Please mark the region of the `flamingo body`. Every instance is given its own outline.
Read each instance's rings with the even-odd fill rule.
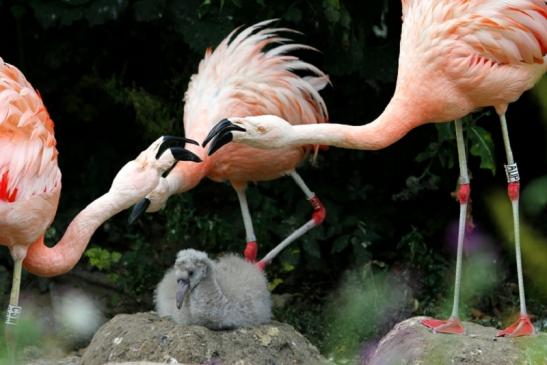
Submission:
[[[25,257],[28,247],[39,239],[53,220],[57,208],[61,187],[61,174],[57,164],[57,151],[53,124],[39,94],[34,89],[19,70],[0,59],[0,232],[0,244],[7,245],[14,257]]]
[[[328,76],[316,67],[289,54],[292,50],[314,49],[302,44],[288,43],[289,39],[279,37],[278,32],[295,32],[284,28],[266,28],[273,21],[264,21],[240,31],[236,29],[221,42],[214,51],[209,48],[199,65],[197,73],[192,76],[184,98],[184,127],[186,136],[196,140],[202,140],[217,121],[228,115],[255,115],[272,114],[296,124],[314,124],[327,122],[328,114],[326,106],[318,91],[325,87],[329,82]],[[256,255],[256,243],[245,195],[245,189],[248,183],[275,179],[288,174],[294,177],[296,168],[310,151],[317,150],[319,146],[307,145],[295,145],[283,147],[276,151],[260,149],[240,144],[226,147],[223,154],[209,156],[202,148],[188,147],[202,159],[204,163],[197,165],[179,163],[147,198],[149,202],[145,206],[148,212],[155,212],[164,206],[169,196],[190,190],[206,177],[218,182],[229,181],[238,194],[247,236],[248,247],[252,253],[244,253],[251,262]],[[305,71],[309,76],[298,76],[294,71]],[[310,190],[304,186],[304,192]]]
[[[424,1],[408,0],[403,2],[403,26],[401,36],[398,77],[395,95],[413,100],[424,115],[410,127],[415,127],[425,122],[443,122],[458,119],[482,107],[494,106],[499,114],[504,114],[508,104],[517,100],[524,91],[530,89],[546,71],[547,33],[547,9],[543,0],[517,0],[503,1],[481,0],[470,1],[458,0]]]
[[[282,28],[263,28],[272,21],[266,21],[247,28],[236,35],[236,29],[220,43],[214,51],[208,49],[199,65],[197,74],[193,75],[184,98],[184,127],[186,136],[201,141],[218,120],[228,115],[259,115],[268,114],[277,115],[294,124],[323,123],[328,119],[327,107],[318,92],[329,82],[328,77],[316,67],[286,53],[297,49],[313,49],[308,46],[297,44],[283,44],[287,39],[279,37],[276,32],[290,30]],[[191,164],[179,163],[167,177],[167,190],[157,190],[157,195],[152,194],[152,203],[149,211],[159,210],[170,195],[192,189],[204,176],[216,181],[229,181],[235,185],[244,185],[248,182],[271,180],[283,176],[301,162],[310,148],[306,146],[289,146],[277,151],[268,151],[243,145],[232,145],[227,147],[223,154],[208,156],[199,147],[192,150],[203,159],[203,164]],[[300,77],[295,74],[295,70],[311,72],[314,76]],[[263,49],[269,46],[275,46],[267,51]]]

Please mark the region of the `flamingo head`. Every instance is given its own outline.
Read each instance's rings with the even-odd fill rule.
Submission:
[[[109,192],[123,203],[123,205],[128,207],[136,203],[142,198],[152,191],[159,183],[161,176],[173,166],[178,161],[182,160],[186,161],[201,162],[200,158],[191,152],[183,148],[185,143],[198,144],[194,141],[177,137],[163,136],[154,142],[135,159],[123,166],[114,179]]]
[[[287,138],[290,134],[291,124],[285,120],[275,115],[259,115],[261,116],[239,117],[231,117],[220,121],[213,127],[201,145],[205,146],[211,142],[209,146],[208,154],[211,155],[224,145],[230,142],[234,142],[246,144],[250,146],[262,149],[272,149],[281,148],[287,145]]]
[[[186,249],[178,252],[175,264],[175,273],[177,282],[176,303],[178,309],[180,309],[185,299],[189,294],[207,275],[208,269],[212,264],[206,253],[192,249]]]

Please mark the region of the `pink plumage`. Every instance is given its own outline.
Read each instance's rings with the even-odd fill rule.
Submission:
[[[0,188],[0,200],[13,202],[17,199],[23,200],[37,194],[49,193],[60,186],[61,175],[57,165],[57,153],[53,124],[39,94],[33,88],[20,71],[15,67],[5,63],[0,58]]]
[[[227,116],[238,115],[276,115],[297,124],[317,124],[327,122],[328,116],[326,105],[319,93],[329,82],[329,78],[320,69],[289,53],[298,50],[315,50],[310,46],[293,43],[279,34],[296,32],[285,28],[266,28],[274,21],[268,20],[254,25],[240,31],[236,29],[221,42],[214,50],[208,49],[199,65],[197,74],[193,75],[184,97],[184,127],[186,136],[196,140],[203,140],[210,129],[219,120]],[[162,208],[169,196],[190,190],[206,177],[216,181],[229,181],[238,193],[249,243],[256,244],[244,193],[247,183],[275,179],[288,174],[296,174],[294,170],[311,150],[317,151],[318,146],[291,146],[274,152],[243,145],[231,145],[226,147],[223,154],[208,156],[202,148],[188,147],[202,158],[203,164],[179,163],[148,197],[150,204],[148,211],[156,211]],[[301,77],[296,72],[304,72],[307,76]],[[249,258],[254,259],[254,252]]]
[[[54,218],[61,188],[61,174],[57,164],[57,153],[53,124],[40,96],[17,68],[6,63],[0,58],[0,243],[8,245],[14,257],[25,257],[27,248],[41,236]]]

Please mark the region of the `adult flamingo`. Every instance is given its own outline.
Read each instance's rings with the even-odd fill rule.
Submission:
[[[201,161],[194,154],[182,148],[184,141],[195,143],[194,141],[173,137],[160,138],[134,160],[126,164],[116,176],[109,191],[94,201],[76,216],[59,242],[52,249],[44,245],[44,234],[55,216],[61,189],[61,173],[58,167],[56,143],[53,123],[39,95],[16,67],[5,63],[0,57],[0,244],[7,246],[14,261],[13,281],[6,319],[6,325],[15,325],[21,310],[19,303],[19,291],[22,266],[32,273],[42,276],[53,276],[63,274],[76,265],[95,230],[105,221],[119,212],[133,205],[157,186],[160,176],[178,160]]]
[[[294,124],[325,123],[328,116],[325,104],[318,92],[329,83],[328,77],[316,67],[286,53],[291,51],[314,48],[302,44],[286,43],[288,39],[279,37],[278,32],[295,32],[284,28],[265,28],[274,21],[270,20],[255,24],[236,35],[237,28],[222,41],[214,51],[207,50],[196,74],[192,78],[185,95],[184,122],[185,135],[197,140],[203,140],[216,121],[228,115],[253,115],[274,114],[289,120]],[[271,180],[289,174],[302,190],[314,209],[311,219],[281,242],[277,247],[256,264],[263,269],[279,251],[306,232],[322,222],[325,216],[325,210],[319,199],[306,185],[294,169],[314,146],[291,146],[279,151],[268,151],[241,145],[231,145],[221,154],[209,157],[203,149],[192,150],[204,160],[202,164],[179,163],[166,177],[161,179],[157,188],[136,206],[130,218],[130,223],[145,211],[152,212],[162,209],[170,195],[190,190],[206,177],[216,181],[229,181],[237,193],[245,228],[247,244],[244,253],[247,260],[255,262],[258,248],[245,192],[248,182]],[[293,71],[305,71],[311,76],[299,77]]]
[[[455,121],[460,173],[458,196],[460,204],[460,217],[454,299],[452,314],[447,321],[427,319],[422,323],[437,333],[463,333],[464,329],[458,319],[462,248],[464,237],[466,213],[470,189],[462,127],[460,118],[482,107],[494,106],[499,116],[507,158],[506,172],[508,183],[508,194],[512,203],[520,304],[520,319],[506,329],[498,332],[499,336],[513,336],[529,335],[535,332],[526,311],[520,247],[518,209],[519,193],[519,173],[511,150],[505,114],[509,103],[516,101],[523,92],[531,88],[547,69],[547,6],[543,0],[403,0],[403,24],[401,37],[398,76],[394,95],[385,110],[374,122],[361,126],[334,124],[293,126],[278,117],[268,116],[228,118],[218,123],[205,140],[204,145],[213,139],[210,149],[211,153],[230,140],[261,148],[275,148],[305,144],[321,144],[353,149],[376,150],[393,144],[414,128],[427,123]]]

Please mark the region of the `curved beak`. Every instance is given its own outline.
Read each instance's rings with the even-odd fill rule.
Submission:
[[[173,156],[177,161],[172,166],[162,174],[162,177],[166,177],[175,166],[178,161],[190,161],[198,163],[202,161],[200,157],[189,151],[184,148],[186,143],[194,144],[199,146],[199,143],[191,139],[172,136],[164,136],[161,144],[158,149],[157,153],[155,157],[158,159],[168,150],[170,150]],[[133,208],[128,220],[128,224],[130,225],[137,221],[151,204],[150,200],[146,198],[142,198]]]
[[[151,202],[148,198],[143,198],[135,205],[134,206],[132,210],[128,219],[128,225],[131,225],[141,217],[149,206],[150,206]]]
[[[179,279],[178,281],[177,279],[177,284],[176,301],[177,309],[180,309],[185,298],[187,291],[188,293],[189,281],[187,280]]]
[[[233,136],[232,131],[246,131],[245,129],[232,123],[229,119],[223,119],[214,126],[206,137],[202,144],[203,148],[211,141],[208,151],[208,155],[211,155],[215,152],[220,148],[233,140]]]
[[[174,158],[178,161],[182,161],[203,162],[198,156],[184,148],[186,143],[194,144],[199,146],[199,143],[191,139],[179,137],[171,136],[164,136],[161,144],[158,149],[156,156],[155,156],[158,160],[164,152],[170,150]]]
[[[193,144],[199,146],[199,143],[191,139],[181,137],[171,136],[163,136],[163,140],[161,144],[158,149],[156,156],[157,160],[167,149],[171,149],[173,147],[182,149],[187,143]]]

